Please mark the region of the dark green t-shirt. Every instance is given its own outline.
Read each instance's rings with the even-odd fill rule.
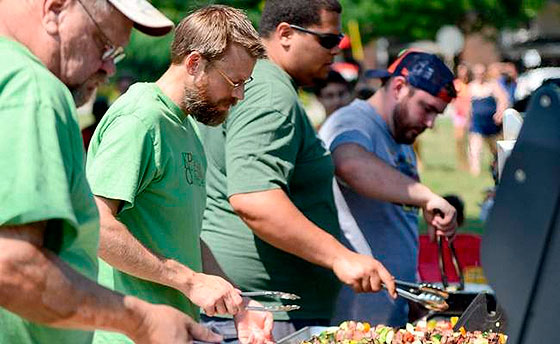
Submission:
[[[298,98],[297,88],[288,74],[268,60],[258,60],[253,73],[254,81],[247,86],[244,100],[233,108],[226,122],[217,128],[200,125],[208,161],[207,188],[207,206],[204,215],[202,238],[209,246],[227,275],[243,290],[276,290],[294,293],[301,296],[301,310],[288,313],[275,313],[276,320],[298,319],[327,319],[331,316],[334,300],[339,288],[339,283],[332,272],[277,249],[256,237],[252,232],[233,211],[228,201],[228,197],[235,194],[269,190],[278,188],[284,190],[295,205],[308,219],[338,238],[340,233],[332,189],[334,168],[331,157],[314,131]]]
[[[58,79],[23,45],[0,37],[0,225],[20,225],[38,221],[51,220],[45,235],[45,245],[73,268],[92,280],[96,280],[99,217],[84,171],[84,150],[73,99],[65,85]],[[57,329],[34,324],[0,308],[0,343],[70,343],[83,344],[91,342],[93,332]]]
[[[206,160],[196,124],[191,116],[187,116],[153,83],[142,83],[134,85],[112,105],[98,126],[92,138],[88,152],[87,175],[94,194],[108,198],[124,201],[124,206],[117,217],[143,245],[156,254],[173,259],[198,272],[202,270],[199,238],[206,198],[205,182]],[[99,282],[106,286],[127,294],[133,295],[150,302],[170,305],[198,319],[199,309],[178,290],[134,277],[102,263],[100,267]],[[125,336],[114,334],[100,336],[99,332],[94,343],[112,343]]]

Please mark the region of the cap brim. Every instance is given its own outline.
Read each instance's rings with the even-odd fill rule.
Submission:
[[[391,72],[390,74],[387,70],[375,69],[371,69],[373,70],[368,70],[364,72],[364,76],[369,79],[377,78],[382,79],[391,77]]]
[[[110,3],[128,18],[134,22],[134,26],[140,31],[151,36],[161,36],[166,34],[172,30],[174,26],[173,22],[153,6],[146,0],[109,0]]]

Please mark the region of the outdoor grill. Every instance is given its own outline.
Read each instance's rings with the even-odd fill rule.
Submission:
[[[557,85],[550,84],[542,87],[533,95],[514,149],[505,166],[500,185],[497,191],[494,207],[488,221],[482,245],[482,261],[485,273],[508,317],[508,344],[531,344],[556,342],[556,333],[560,324],[558,313],[560,306],[560,298],[557,293],[560,285],[560,275],[558,265],[560,261],[560,89]]]

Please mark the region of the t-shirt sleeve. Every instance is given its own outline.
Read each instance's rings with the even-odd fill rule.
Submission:
[[[87,159],[87,177],[94,195],[112,199],[121,200],[125,202],[123,210],[134,207],[136,196],[143,191],[156,176],[157,171],[155,159],[153,139],[145,124],[137,117],[132,115],[119,116],[95,132]]]
[[[240,193],[246,193],[281,188],[288,191],[288,182],[294,168],[298,147],[295,139],[296,129],[289,115],[283,114],[275,110],[252,107],[237,108],[235,115],[228,119],[227,125],[226,150],[227,192],[229,196]]]
[[[372,152],[374,150],[373,143],[374,139],[367,125],[356,119],[351,112],[351,108],[349,107],[346,112],[342,112],[335,117],[332,117],[330,123],[328,123],[322,127],[319,134],[321,138],[326,144],[328,149],[332,152],[341,145],[350,143],[359,145],[368,151]]]
[[[20,98],[9,101],[0,100],[0,158],[0,225],[21,225],[40,221],[61,220],[69,225],[63,226],[65,243],[59,243],[65,248],[76,236],[78,224],[72,203],[71,194],[73,190],[72,181],[76,174],[74,168],[77,162],[73,161],[75,154],[83,154],[83,148],[76,139],[79,135],[79,128],[72,118],[72,104],[60,100],[56,103],[50,102],[48,97],[43,100],[30,98],[38,95],[31,95],[23,86],[22,92],[27,93],[28,99],[24,103]],[[4,93],[10,92],[4,89]]]

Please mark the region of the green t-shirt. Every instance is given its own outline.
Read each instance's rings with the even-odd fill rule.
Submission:
[[[69,90],[23,45],[0,37],[0,225],[17,225],[39,221],[50,220],[45,239],[45,245],[73,268],[91,279],[96,280],[99,218],[92,194],[85,177],[83,146],[74,103]],[[0,309],[0,343],[91,343],[92,332],[56,329],[31,323],[4,309]]]
[[[243,290],[275,290],[291,292],[301,296],[301,310],[288,313],[275,313],[275,320],[297,319],[327,319],[331,316],[339,286],[337,279],[331,271],[309,263],[295,256],[275,248],[257,237],[234,212],[228,201],[230,195],[281,188],[301,212],[311,221],[338,238],[340,233],[332,189],[334,167],[330,155],[317,136],[298,98],[297,87],[287,73],[268,60],[258,60],[253,73],[254,81],[247,86],[244,100],[234,107],[225,123],[218,127],[207,127],[200,125],[209,163],[207,178],[207,206],[204,216],[202,238],[209,246],[227,275]]]
[[[87,160],[87,174],[93,193],[102,197],[124,201],[124,205],[117,217],[143,245],[156,254],[175,260],[198,272],[202,269],[199,238],[206,197],[205,182],[206,160],[196,125],[191,116],[187,116],[153,83],[142,83],[134,85],[112,105],[97,127],[90,144]],[[137,278],[102,263],[100,267],[100,283],[124,293],[136,296],[150,302],[171,305],[195,318],[199,317],[199,309],[180,292],[172,288]]]

